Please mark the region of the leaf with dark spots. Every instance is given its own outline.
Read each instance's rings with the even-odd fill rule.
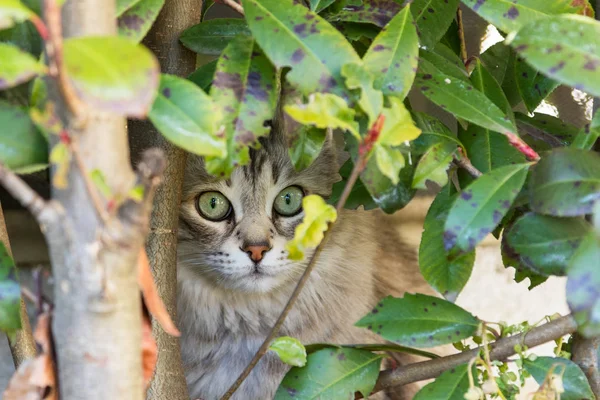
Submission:
[[[444,372],[432,382],[426,385],[414,396],[413,400],[464,400],[465,393],[468,391],[469,387],[468,364],[463,364]],[[473,376],[478,376],[475,367],[473,367]]]
[[[118,17],[122,15],[125,11],[131,8],[141,1],[142,0],[116,0],[116,16]]]
[[[503,204],[504,200],[513,203],[525,181],[530,164],[515,164],[501,167],[484,174],[468,186],[464,191],[468,191],[472,196],[467,199],[458,197],[450,210],[445,224],[444,233],[445,240],[444,246],[453,256],[472,251],[480,241],[493,231],[508,210]]]
[[[600,157],[598,153],[572,148],[556,148],[551,153],[545,154],[533,169],[529,188],[530,192],[531,208],[538,213],[557,216],[576,216],[591,213],[595,202],[600,199]]]
[[[454,302],[471,275],[475,259],[475,250],[451,260],[445,257],[443,227],[449,211],[455,197],[450,195],[447,187],[440,191],[429,208],[424,224],[419,250],[419,265],[422,275],[433,288],[448,300]]]
[[[533,112],[545,98],[551,94],[559,85],[557,82],[543,75],[530,66],[524,61],[517,57],[515,64],[515,79],[519,92],[528,111]]]
[[[20,287],[17,277],[17,272],[15,264],[4,243],[0,241],[0,329],[5,332],[13,332],[21,328],[20,311],[20,302],[21,298]]]
[[[0,126],[3,128],[0,131],[0,160],[7,167],[18,172],[36,165],[46,165],[48,161],[48,144],[44,138],[36,129],[27,113],[21,108],[0,100]]]
[[[580,149],[589,150],[593,148],[596,142],[600,136],[600,113],[596,111],[593,118],[591,122],[582,128],[577,134],[571,145],[572,147]]]
[[[244,0],[246,19],[255,39],[269,59],[279,68],[288,66],[292,68],[286,75],[287,80],[304,94],[309,95],[315,92],[331,92],[349,98],[348,90],[344,87],[341,71],[343,65],[350,63],[359,63],[360,59],[354,49],[341,33],[322,18],[302,5],[294,3],[290,0]],[[256,16],[263,16],[262,20],[256,21]]]
[[[211,55],[219,55],[232,39],[238,35],[250,36],[250,31],[245,21],[241,19],[224,19],[215,19],[204,21],[185,30],[180,36],[181,43],[192,51],[202,54]]]
[[[505,236],[503,236],[501,243],[501,253],[502,261],[506,269],[507,268],[514,268],[515,272],[514,279],[518,284],[526,279],[529,279],[528,289],[531,290],[546,281],[548,277],[538,274],[522,264],[520,259],[513,249],[506,244]],[[505,229],[505,232],[509,230],[512,222],[508,222]]]
[[[507,71],[508,64],[510,57],[510,47],[502,42],[499,42],[490,47],[484,52],[481,54],[480,58],[481,62],[485,65],[490,73],[500,85],[503,85],[505,74]]]
[[[589,44],[600,35],[600,22],[578,15],[561,15],[534,21],[526,26],[515,35],[510,44],[516,49],[520,48],[519,55],[524,58],[527,63],[542,73],[559,82],[587,92],[595,96],[600,96],[600,82],[597,71],[589,68],[590,64],[600,64],[600,48]],[[558,25],[561,30],[562,34],[557,34],[556,29]],[[555,48],[560,45],[560,51],[548,51]]]
[[[116,37],[87,36],[70,38],[64,41],[64,64],[65,70],[78,96],[90,109],[117,114],[122,116],[145,117],[154,101],[159,83],[159,65],[154,55],[146,48],[126,38]]]
[[[210,62],[201,66],[195,71],[186,78],[191,81],[200,87],[203,91],[208,92],[213,83],[213,79],[216,69],[218,60],[214,60]]]
[[[458,58],[451,60],[436,52],[423,49],[419,49],[419,72],[426,74],[430,74],[443,73],[451,77],[467,81],[468,79],[468,74],[460,58]]]
[[[252,38],[245,36],[238,36],[231,41],[223,52],[217,64],[215,75],[210,94],[215,104],[220,110],[221,119],[217,122],[217,126],[223,126],[227,143],[227,157],[223,159],[216,158],[207,160],[206,167],[209,172],[214,175],[228,176],[233,170],[235,166],[244,165],[249,162],[249,153],[248,146],[256,145],[259,137],[268,134],[271,129],[263,123],[273,118],[276,103],[275,82],[275,69],[266,57],[262,53]]]
[[[384,94],[395,96],[402,99],[407,95],[413,83],[418,62],[418,39],[408,5],[407,6],[397,14],[373,41],[363,58],[365,68],[375,76],[375,88],[381,90]]]
[[[319,13],[328,7],[336,1],[334,0],[310,0],[310,9],[316,13]]]
[[[516,1],[508,0],[464,0],[463,3],[474,11],[480,16],[495,26],[502,31],[507,32],[517,31],[522,27],[527,24],[550,15],[555,15],[564,13],[575,12],[576,8],[571,5],[571,0],[520,0]]]
[[[439,298],[421,294],[413,294],[407,293],[401,298],[387,297],[382,300],[377,314],[370,313],[357,322],[355,326],[364,327],[371,325],[382,325],[379,329],[380,335],[387,340],[400,344],[420,348],[426,348],[456,342],[471,336],[476,332],[479,326],[479,321],[471,314],[453,303]],[[429,307],[435,301],[436,307]]]
[[[512,257],[518,259],[520,264],[532,270],[536,273],[544,276],[555,275],[561,276],[565,274],[568,262],[584,237],[590,230],[590,225],[582,218],[560,218],[529,213],[515,221],[503,234],[503,240],[510,250]]]
[[[579,131],[577,127],[563,121],[556,117],[541,113],[534,114],[531,117],[521,113],[516,113],[517,126],[523,140],[534,149],[539,152],[553,149],[553,148],[567,146],[573,142]]]
[[[363,0],[361,5],[352,7],[345,7],[337,12],[328,14],[326,17],[329,21],[344,21],[364,23],[371,23],[383,28],[402,8],[400,4],[394,1],[384,0]]]
[[[372,391],[378,376],[382,355],[359,349],[329,347],[310,353],[307,358],[307,365],[303,367],[297,367],[291,368],[282,381],[273,400],[296,399],[333,399],[354,397],[354,392],[359,392],[366,398]]]
[[[434,0],[413,0],[411,3],[411,12],[415,21],[419,37],[420,44],[428,48],[433,48],[447,31],[455,17],[459,4],[459,0],[446,0],[442,1]]]
[[[192,153],[210,157],[226,157],[226,145],[223,138],[217,136],[218,128],[218,112],[209,96],[190,81],[170,75],[162,75],[159,93],[149,114],[149,118],[156,128],[160,131],[163,136],[174,144]],[[164,96],[165,90],[169,94],[168,98]]]
[[[118,32],[120,36],[126,37],[139,43],[145,36],[156,19],[160,11],[164,4],[165,0],[140,0],[132,7],[119,16],[117,21],[118,25]]]
[[[11,44],[0,42],[0,59],[2,63],[0,70],[0,90],[4,90],[28,81],[37,75],[42,74],[46,72],[46,67],[32,56]]]

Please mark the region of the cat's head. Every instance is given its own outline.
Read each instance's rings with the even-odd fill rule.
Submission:
[[[293,238],[295,228],[303,219],[302,199],[305,195],[315,194],[327,197],[331,192],[332,185],[339,179],[334,140],[329,136],[316,160],[307,169],[296,171],[290,160],[282,129],[274,127],[269,137],[261,139],[261,149],[250,149],[251,160],[248,165],[236,168],[228,180],[218,179],[205,172],[203,158],[190,155],[187,163],[180,216],[178,259],[179,265],[223,288],[240,291],[264,293],[275,289],[286,282],[297,279],[307,262],[292,262],[287,257],[286,242]]]

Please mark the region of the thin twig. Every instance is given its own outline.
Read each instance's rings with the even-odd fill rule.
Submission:
[[[460,50],[461,58],[464,64],[466,65],[468,60],[468,58],[465,38],[463,20],[462,15],[462,11],[459,6],[457,10],[457,16],[458,32],[460,43]]]
[[[578,364],[587,377],[589,383],[593,393],[597,399],[600,399],[600,373],[598,369],[598,348],[600,344],[600,337],[590,338],[585,338],[577,334],[575,334],[573,338],[572,351],[572,361]]]
[[[482,346],[474,349],[449,356],[427,361],[410,364],[381,372],[372,394],[395,386],[399,386],[430,379],[435,378],[445,371],[466,363],[479,356]],[[514,348],[518,344],[532,348],[576,331],[577,325],[572,315],[568,315],[554,320],[538,327],[532,329],[527,332],[501,339],[491,344],[490,360],[503,360],[517,353]],[[357,394],[357,398],[363,397]]]
[[[272,341],[278,334],[288,314],[292,308],[300,294],[316,264],[318,258],[329,239],[335,222],[330,222],[321,242],[315,250],[303,274],[297,284],[289,299],[270,332],[248,365],[232,385],[223,396],[220,400],[228,400],[240,386],[251,372],[256,365],[266,353]],[[336,214],[340,214],[350,194],[352,189],[360,174],[364,169],[371,149],[378,137],[383,126],[384,118],[381,114],[370,130],[359,148],[359,155],[338,202],[336,206]]]
[[[234,0],[216,0],[217,3],[221,3],[226,5],[228,6],[243,16],[245,15],[242,5],[241,5]]]
[[[78,97],[66,73],[63,62],[63,46],[61,12],[56,0],[43,0],[43,8],[47,31],[47,38],[44,42],[49,65],[50,75],[55,77],[61,94],[69,110],[75,117],[79,118],[83,116],[85,107],[84,103]]]
[[[458,166],[466,170],[473,178],[477,178],[483,175],[481,171],[474,167],[470,160],[466,155],[460,146],[458,149],[459,156],[454,155],[454,163]]]

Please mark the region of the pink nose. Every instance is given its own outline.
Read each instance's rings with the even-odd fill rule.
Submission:
[[[242,248],[242,250],[248,254],[251,260],[257,263],[263,259],[265,253],[269,251],[270,247],[266,245],[247,245]]]

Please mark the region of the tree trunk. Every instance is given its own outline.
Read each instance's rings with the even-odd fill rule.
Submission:
[[[148,121],[130,121],[129,125],[132,151],[135,159],[145,148],[156,147],[163,149],[167,157],[167,168],[164,175],[164,185],[157,191],[151,221],[151,228],[146,247],[160,295],[164,302],[172,318],[176,321],[177,265],[176,261],[178,218],[186,156],[185,152],[166,141],[162,135]],[[157,57],[160,63],[162,72],[185,77],[195,70],[196,55],[182,46],[179,41],[179,36],[184,29],[200,22],[202,1],[194,0],[167,0],[152,28],[143,42]],[[149,399],[189,400],[182,366],[179,342],[178,338],[166,334],[154,320],[153,332],[158,344],[158,360],[152,382],[148,392]]]
[[[99,221],[85,186],[82,173],[75,163],[71,163],[67,190],[53,189],[52,197],[63,207],[62,220],[41,227],[47,237],[55,282],[55,309],[52,325],[58,371],[58,383],[61,400],[82,399],[143,399],[143,390],[141,368],[141,302],[136,269],[139,250],[143,243],[145,231],[134,223],[128,224],[114,217],[105,226]],[[134,183],[134,176],[130,164],[125,120],[119,117],[95,114],[91,109],[84,127],[69,132],[77,142],[85,165],[89,171],[99,168],[114,193],[127,193]],[[91,35],[116,35],[115,0],[68,0],[62,10],[64,38]],[[72,126],[74,121],[63,107],[59,107],[65,126]],[[60,97],[54,85],[49,84],[50,98],[61,105]]]

